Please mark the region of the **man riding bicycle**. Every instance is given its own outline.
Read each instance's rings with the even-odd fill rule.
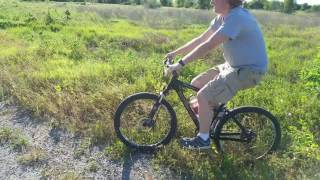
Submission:
[[[167,54],[166,58],[173,59],[176,55],[183,54],[187,54],[179,62],[169,66],[168,69],[169,72],[178,71],[184,66],[192,61],[197,59],[205,55],[215,48],[222,44],[223,52],[225,63],[212,68],[207,71],[202,73],[193,79],[191,84],[200,89],[197,94],[200,127],[199,132],[196,137],[190,138],[182,138],[181,145],[186,148],[193,149],[205,149],[210,148],[210,142],[209,133],[211,121],[213,117],[213,113],[212,109],[217,108],[222,103],[227,103],[238,91],[256,86],[260,81],[267,69],[268,60],[264,40],[260,29],[254,17],[247,10],[242,7],[242,0],[210,0],[217,15],[212,21],[209,28],[202,34],[185,45]]]

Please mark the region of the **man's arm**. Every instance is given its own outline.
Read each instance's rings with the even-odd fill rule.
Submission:
[[[210,37],[213,33],[214,33],[211,27],[209,27],[205,32],[196,38],[195,38],[187,43],[183,46],[179,48],[172,52],[173,53],[176,55],[179,54],[184,54],[188,53],[198,46],[202,43],[209,39]]]
[[[227,37],[221,33],[220,33],[217,31],[211,35],[206,41],[202,43],[192,50],[192,51],[182,58],[182,62],[185,64],[186,64],[194,60],[204,56],[208,54],[210,50],[212,50],[218,46],[219,45],[227,41],[228,39],[228,37]]]

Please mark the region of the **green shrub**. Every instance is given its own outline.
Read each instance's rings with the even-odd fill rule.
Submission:
[[[20,26],[24,26],[25,24],[24,22],[20,21],[15,21],[4,19],[0,19],[0,28],[3,29],[15,27]]]
[[[318,91],[316,92],[320,93],[320,52],[318,56],[318,57],[306,66],[302,71],[300,75],[301,75],[301,77],[304,81],[306,86],[312,89]],[[320,48],[320,47],[318,48],[319,50]]]
[[[14,130],[7,128],[0,128],[0,144],[8,143],[10,145],[13,150],[20,152],[25,151],[26,149],[29,145],[29,143],[26,137],[22,135],[18,130],[18,132],[14,132]]]
[[[144,6],[151,9],[160,8],[161,6],[161,2],[160,4],[159,0],[144,0]]]
[[[46,158],[46,154],[45,153],[42,149],[38,148],[31,148],[29,151],[24,154],[19,156],[17,159],[18,163],[22,165],[29,166],[34,166],[36,165],[44,162]]]

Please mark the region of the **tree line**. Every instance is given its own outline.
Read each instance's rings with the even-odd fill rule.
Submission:
[[[287,13],[291,13],[298,10],[310,12],[320,12],[320,5],[309,5],[308,3],[298,4],[297,4],[295,0],[285,0],[282,2],[283,1],[269,0],[252,0],[252,1],[244,3],[244,7],[248,8],[249,9],[261,9],[275,11],[279,11]]]
[[[181,7],[190,8],[205,9],[209,9],[213,7],[209,4],[211,0],[54,0],[60,2],[81,2],[85,3],[85,2],[108,3],[115,4],[138,5],[144,5],[150,8],[157,8],[162,6],[169,7],[176,7],[180,8]],[[309,5],[308,3],[298,4],[297,5],[296,0],[286,0],[282,1],[274,0],[252,0],[244,3],[244,7],[250,9],[261,9],[273,11],[278,11],[287,13],[291,13],[298,10],[302,11],[311,12],[320,12],[320,5]],[[33,1],[31,0],[23,0],[26,1]],[[44,0],[38,0],[41,1],[46,1]]]

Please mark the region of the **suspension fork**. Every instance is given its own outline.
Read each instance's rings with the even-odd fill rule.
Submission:
[[[162,101],[165,96],[164,92],[160,92],[160,94],[157,101],[153,106],[148,116],[150,119],[153,119],[159,107],[160,106]]]

